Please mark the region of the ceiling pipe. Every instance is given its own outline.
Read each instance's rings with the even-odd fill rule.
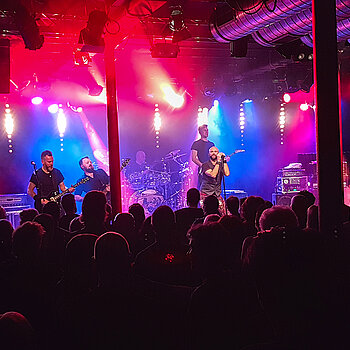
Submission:
[[[241,12],[237,14],[235,18],[223,24],[218,24],[217,19],[214,12],[213,20],[210,23],[210,29],[213,36],[216,41],[226,43],[246,36],[274,22],[294,15],[306,9],[311,7],[311,0],[277,0],[275,9],[272,13],[269,9],[273,8],[276,0],[268,0],[255,14],[250,14],[247,12]]]
[[[350,18],[348,18],[337,23],[337,41],[339,42],[341,41],[350,39]],[[309,34],[300,38],[301,41],[306,45],[310,47],[313,47],[313,40],[312,33]]]
[[[312,33],[312,9],[309,8],[297,14],[270,25],[253,33],[252,36],[256,42],[264,46],[272,47],[292,41],[299,37],[303,37]],[[338,23],[338,42],[348,37],[348,34],[342,34],[344,30],[344,24],[340,24],[344,20],[348,19],[350,16],[350,0],[336,0],[336,15]]]

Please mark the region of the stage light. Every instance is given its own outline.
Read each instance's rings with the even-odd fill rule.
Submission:
[[[91,87],[88,87],[89,91],[89,95],[92,96],[98,96],[102,93],[103,89],[104,88],[100,85],[97,84]]]
[[[301,103],[299,107],[301,111],[307,111],[309,107],[310,106],[306,103]]]
[[[214,100],[213,102],[213,106],[216,107],[220,106],[219,105],[219,101],[218,100]]]
[[[245,116],[244,107],[243,103],[245,103],[244,101],[240,104],[239,121],[240,132],[241,140],[241,146],[244,146],[244,135],[246,120]]]
[[[43,98],[38,96],[37,97],[33,97],[31,101],[33,103],[31,104],[37,105],[41,104],[43,102]]]
[[[59,108],[58,114],[57,117],[57,125],[59,133],[61,145],[61,151],[63,151],[63,140],[64,134],[66,130],[67,122],[65,115],[62,108]]]
[[[74,59],[74,64],[78,66],[89,66],[89,65],[92,61],[92,60],[88,52],[82,52],[78,49],[73,53]]]
[[[249,103],[254,102],[250,99],[247,99],[242,102],[243,103]]]
[[[164,85],[161,85],[161,90],[162,90],[164,94],[164,98],[171,106],[175,108],[179,108],[183,106],[184,102],[184,97],[185,96],[176,94],[175,92],[170,85],[166,84],[162,84]]]
[[[13,114],[5,114],[5,120],[4,122],[5,126],[5,130],[8,136],[8,139],[11,139],[14,129],[14,121],[12,115]]]
[[[52,104],[48,107],[48,111],[52,114],[54,114],[58,112],[59,108],[60,107],[56,104]]]
[[[291,96],[290,95],[286,93],[286,94],[283,95],[283,100],[285,103],[289,103],[291,100]]]
[[[81,113],[83,110],[83,108],[81,107],[77,107],[77,112]]]
[[[80,52],[91,52],[100,53],[104,51],[104,47],[105,45],[103,35],[105,25],[108,19],[107,14],[103,11],[95,10],[90,12],[86,28],[82,29],[80,32],[79,40],[79,44],[84,44]]]
[[[191,37],[191,34],[185,24],[184,19],[183,10],[181,5],[174,5],[169,7],[171,12],[168,25],[165,28],[162,33],[163,38],[164,37],[173,35],[172,42],[175,43],[185,40]]]

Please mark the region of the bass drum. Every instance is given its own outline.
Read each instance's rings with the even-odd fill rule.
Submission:
[[[164,201],[164,197],[158,192],[157,191],[152,189],[150,189],[140,192],[136,192],[131,195],[129,202],[129,206],[134,203],[138,203],[142,205],[145,211],[145,215],[146,217],[151,216],[154,211],[161,205],[162,205]]]

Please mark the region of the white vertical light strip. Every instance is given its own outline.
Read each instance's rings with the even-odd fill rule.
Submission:
[[[281,102],[280,107],[279,119],[280,137],[280,144],[283,145],[285,140],[284,138],[285,134],[286,115],[285,110],[285,103],[283,102]]]
[[[64,143],[63,145],[65,131],[66,131],[67,122],[66,117],[62,108],[60,107],[58,111],[57,120],[57,125],[59,133],[60,139],[60,149],[63,153],[64,149]]]
[[[160,133],[161,124],[161,119],[159,107],[159,104],[155,104],[154,115],[154,122],[155,138],[155,147],[158,148],[160,147],[159,143]]]
[[[12,137],[14,130],[14,121],[12,113],[9,104],[5,104],[5,116],[4,123],[5,131],[7,135],[8,141],[8,151],[9,153],[13,153],[13,146]]]
[[[244,146],[244,134],[246,121],[244,109],[244,105],[242,102],[240,105],[239,119],[240,133],[240,138],[241,146]]]

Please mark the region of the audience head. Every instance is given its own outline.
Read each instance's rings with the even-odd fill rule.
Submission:
[[[190,239],[191,255],[192,262],[195,270],[199,271],[203,277],[222,271],[227,265],[230,253],[228,249],[228,244],[229,240],[228,233],[220,223],[215,222],[204,225],[198,225],[190,229],[188,235]]]
[[[121,234],[113,232],[107,232],[99,237],[96,241],[94,251],[94,256],[96,263],[98,276],[100,284],[107,283],[114,279],[120,277],[129,275],[131,268],[131,256],[128,242]]]
[[[112,225],[113,231],[121,234],[125,237],[128,238],[129,235],[134,233],[135,231],[135,220],[133,216],[129,213],[118,213],[115,217]]]
[[[171,237],[173,232],[175,228],[175,215],[173,211],[169,206],[164,205],[157,208],[152,215],[151,221],[155,232],[157,236],[157,241],[166,241],[170,237]]]
[[[260,228],[263,230],[268,230],[274,227],[284,227],[288,229],[294,229],[298,227],[298,220],[296,215],[290,207],[284,206],[273,206],[273,207],[265,210],[262,214],[259,221]]]
[[[85,196],[83,200],[82,207],[82,214],[81,219],[84,224],[88,226],[91,225],[103,225],[106,217],[106,197],[104,193],[100,191],[92,191],[88,192]]]
[[[62,197],[61,202],[62,207],[64,210],[66,214],[75,214],[77,211],[76,203],[74,195],[71,193],[67,193]]]
[[[313,229],[317,231],[319,230],[318,215],[318,206],[314,205],[312,205],[308,208],[307,213],[307,223],[306,227],[310,229]]]
[[[21,225],[26,222],[31,221],[39,214],[37,210],[33,208],[29,208],[21,211],[19,215],[20,219],[20,225]]]
[[[33,222],[39,223],[44,229],[44,234],[43,239],[45,240],[45,244],[51,242],[53,238],[55,233],[55,229],[56,225],[52,215],[44,213],[41,213],[34,218]]]
[[[305,190],[303,190],[299,192],[299,195],[303,195],[306,199],[307,205],[307,207],[309,207],[314,204],[316,199],[315,198],[314,194],[309,191]]]
[[[92,287],[95,281],[93,273],[93,263],[94,247],[96,240],[99,236],[92,234],[79,234],[75,236],[67,243],[65,253],[65,280],[70,284],[74,283],[75,286],[84,287]]]
[[[106,205],[106,213],[105,224],[106,228],[111,229],[112,226],[113,216],[112,206],[107,202]]]
[[[256,214],[259,208],[265,204],[265,202],[262,197],[254,196],[250,196],[242,203],[240,213],[242,218],[246,221],[252,223],[256,224],[255,223]]]
[[[226,204],[227,208],[231,215],[234,215],[239,216],[239,198],[235,196],[229,196],[226,201]]]
[[[298,218],[299,225],[301,228],[305,228],[306,226],[307,214],[307,210],[308,206],[306,197],[302,195],[297,195],[293,197],[291,201],[291,207],[294,212]]]
[[[198,189],[196,188],[190,188],[187,192],[187,205],[191,207],[198,207],[198,204],[200,200],[200,193]]]
[[[35,222],[27,222],[17,228],[13,233],[13,252],[15,256],[22,260],[27,260],[36,259],[39,255],[40,250],[44,231],[43,227],[39,224]]]
[[[81,221],[81,216],[78,216],[71,220],[71,221],[69,225],[69,231],[72,232],[78,231],[84,228],[84,224]]]
[[[214,222],[218,222],[220,220],[220,216],[217,214],[210,214],[206,216],[204,220],[203,224],[208,224]]]
[[[42,212],[48,214],[50,214],[53,218],[57,225],[60,217],[60,208],[58,203],[53,201],[50,201],[43,206]]]
[[[219,202],[216,196],[212,195],[208,195],[210,196],[205,197],[203,201],[203,210],[205,214],[205,215],[212,214],[219,214],[218,207],[219,209]]]
[[[4,208],[0,205],[0,220],[2,219],[6,219],[6,212]]]
[[[4,258],[6,258],[11,255],[12,245],[12,235],[14,230],[12,225],[8,220],[2,219],[0,221],[0,261]]]
[[[33,329],[31,325],[27,319],[21,314],[16,312],[7,312],[1,315],[0,316],[0,330],[1,348],[8,350],[23,350],[21,349],[32,350],[37,349],[35,341],[35,334]]]
[[[145,213],[144,209],[140,203],[133,203],[129,208],[129,213],[132,214],[135,220],[135,223],[136,229],[140,229],[141,226],[145,219]]]

